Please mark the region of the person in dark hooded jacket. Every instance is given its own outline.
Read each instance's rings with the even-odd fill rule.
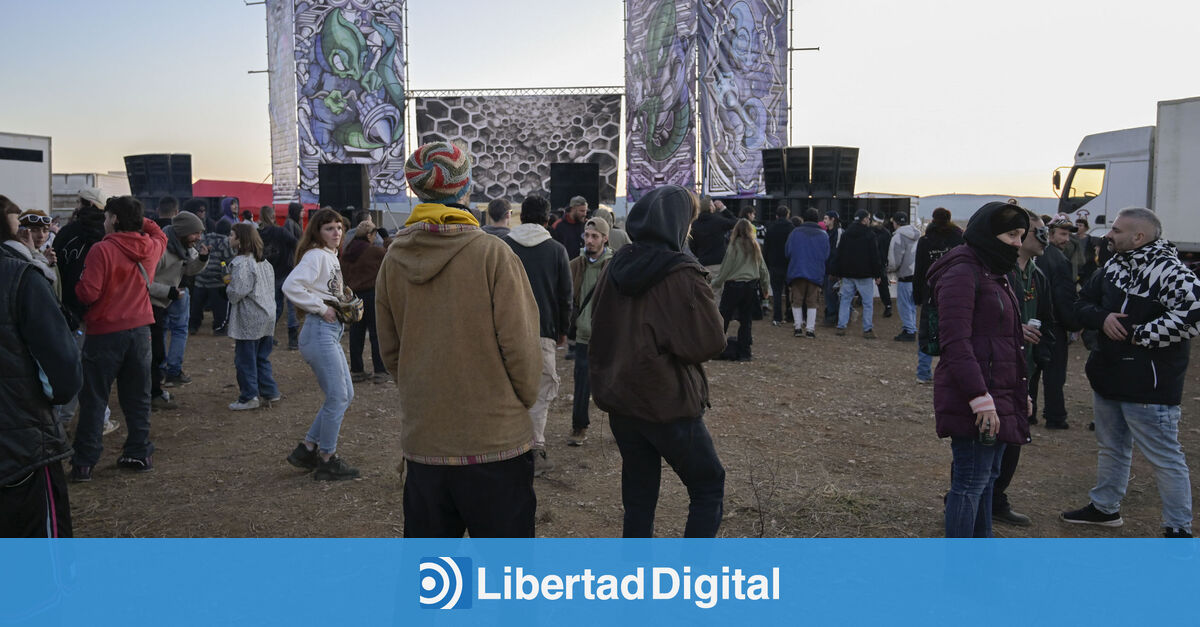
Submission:
[[[589,359],[593,394],[598,406],[609,414],[610,425],[622,456],[622,497],[624,509],[623,537],[651,537],[659,490],[662,459],[666,459],[688,489],[690,504],[684,537],[715,537],[723,514],[724,471],[702,418],[709,401],[709,388],[702,364],[720,354],[725,346],[722,320],[705,276],[705,268],[682,251],[689,227],[699,210],[697,196],[680,186],[666,186],[651,191],[633,206],[626,224],[633,243],[617,252],[596,289]]]
[[[933,211],[931,222],[917,244],[915,266],[913,277],[913,294],[914,300],[920,308],[918,319],[918,352],[917,383],[922,384],[932,383],[932,356],[924,351],[929,341],[928,335],[930,322],[929,293],[927,274],[931,265],[955,247],[964,243],[961,229],[952,222],[952,213],[947,209],[939,207]]]
[[[994,202],[986,204],[971,218],[964,236],[967,245],[955,248],[930,267],[929,284],[938,308],[941,357],[935,373],[934,406],[938,437],[950,437],[953,460],[951,487],[945,504],[945,532],[947,537],[992,537],[992,491],[1000,470],[1005,444],[1023,444],[1029,441],[1028,417],[1031,412],[1019,304],[1006,276],[1016,266],[1021,242],[1030,225],[1026,211],[1014,205]]]

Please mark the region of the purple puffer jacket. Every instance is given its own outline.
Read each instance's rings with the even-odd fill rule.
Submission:
[[[938,437],[962,436],[977,437],[979,433],[969,402],[990,393],[1001,421],[998,441],[1022,445],[1030,441],[1027,414],[1028,384],[1016,298],[1005,276],[991,274],[969,245],[959,245],[931,266],[928,274],[930,291],[936,295],[941,356],[935,372],[934,404]]]

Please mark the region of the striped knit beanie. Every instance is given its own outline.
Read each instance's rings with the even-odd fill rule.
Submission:
[[[471,192],[471,160],[467,152],[450,142],[431,142],[418,147],[405,163],[405,176],[412,191],[422,200],[443,204],[459,202]]]

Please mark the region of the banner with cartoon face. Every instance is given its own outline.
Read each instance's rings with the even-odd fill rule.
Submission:
[[[373,202],[405,202],[405,74],[403,28],[405,0],[294,0],[297,119],[299,135],[299,198],[304,202],[317,202],[319,163],[367,164]]]
[[[761,149],[785,146],[788,120],[787,71],[787,22],[788,0],[701,0],[699,4],[699,91],[703,188],[706,193],[715,196],[754,196],[764,194]]]

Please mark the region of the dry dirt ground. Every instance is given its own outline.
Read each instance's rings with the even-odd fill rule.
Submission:
[[[727,473],[723,537],[941,537],[942,496],[948,485],[950,447],[933,433],[932,386],[915,385],[915,345],[891,341],[900,328],[898,318],[877,317],[877,340],[865,340],[856,332],[836,338],[831,328],[818,328],[816,340],[792,338],[791,328],[755,323],[755,360],[748,363],[716,362],[706,365],[712,385],[712,408],[705,418]],[[125,429],[105,437],[106,450],[91,482],[69,488],[77,536],[258,537],[401,536],[403,527],[396,389],[389,384],[360,383],[341,430],[339,453],[363,471],[361,480],[335,483],[316,482],[283,460],[309,426],[321,398],[314,377],[298,353],[277,348],[272,361],[285,399],[274,408],[232,413],[225,407],[236,398],[232,340],[212,336],[206,329],[189,340],[184,368],[194,382],[176,390],[180,408],[153,414],[156,470],[144,475],[127,474],[114,467]],[[1015,508],[1033,517],[1032,527],[995,526],[998,537],[1152,537],[1160,534],[1160,505],[1152,468],[1136,453],[1128,494],[1121,511],[1127,523],[1120,529],[1084,528],[1059,522],[1058,512],[1085,505],[1094,479],[1096,452],[1094,435],[1085,428],[1090,419],[1091,393],[1082,374],[1086,351],[1078,343],[1071,346],[1067,398],[1071,429],[1053,432],[1036,425],[1009,493]],[[549,457],[558,466],[536,481],[538,537],[609,537],[621,534],[620,456],[603,413],[592,407],[590,437],[583,448],[568,448],[573,363],[560,359],[561,388],[546,429]],[[659,537],[681,536],[687,510],[686,490],[666,465],[655,530]],[[1200,441],[1197,367],[1192,367],[1185,390],[1181,439],[1190,453]],[[459,369],[464,391],[471,388],[470,364]]]

